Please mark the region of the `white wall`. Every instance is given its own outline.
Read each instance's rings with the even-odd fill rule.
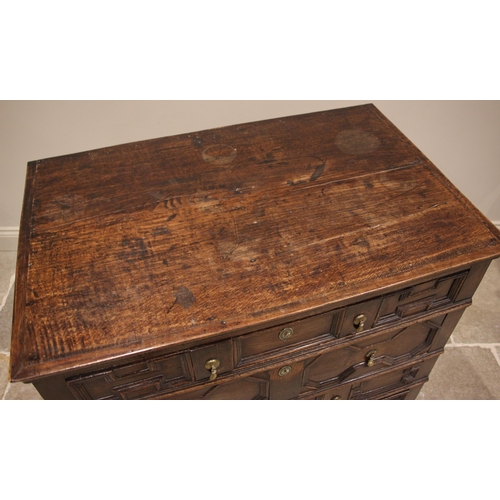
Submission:
[[[26,166],[28,161],[66,154],[133,141],[196,131],[214,127],[372,102],[415,143],[484,214],[496,223],[500,220],[500,101],[367,101],[0,101],[0,249],[15,248],[15,231],[19,225]]]

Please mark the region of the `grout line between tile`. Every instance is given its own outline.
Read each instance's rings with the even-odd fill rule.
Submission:
[[[10,388],[10,383],[11,382],[7,381],[7,384],[1,399],[4,400],[8,390],[9,386]],[[10,365],[10,352],[6,352],[2,350],[0,350],[0,354],[3,354],[9,357],[9,359],[8,361]]]
[[[491,348],[492,353],[496,360],[499,366],[500,366],[500,358],[496,349],[495,348]]]
[[[7,291],[5,294],[5,295],[0,304],[0,312],[2,311],[4,307],[10,292],[13,286],[15,279],[15,274],[13,274],[10,279],[9,286]]]
[[[447,344],[446,348],[447,347],[478,347],[485,348],[500,347],[500,343],[455,343],[451,344]]]
[[[10,386],[10,382],[8,382],[3,395],[2,396],[2,400],[5,400],[5,397],[7,393]]]
[[[6,303],[15,281],[15,272],[11,277],[9,283],[9,285],[7,291],[0,304],[0,312],[2,311]],[[4,391],[2,395],[2,400],[4,400],[10,386],[10,382],[8,382]],[[10,356],[10,352],[5,352],[7,351],[0,350],[0,353],[5,355]]]

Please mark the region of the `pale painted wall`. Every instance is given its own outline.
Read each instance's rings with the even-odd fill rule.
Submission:
[[[14,246],[15,231],[19,224],[27,161],[66,154],[133,141],[196,131],[214,127],[372,102],[412,140],[486,216],[498,224],[500,217],[500,101],[365,101],[0,101],[0,249]]]

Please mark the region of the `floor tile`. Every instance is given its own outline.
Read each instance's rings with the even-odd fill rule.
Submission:
[[[15,274],[16,258],[16,252],[10,252],[0,251],[0,305],[3,299],[9,288],[11,277]]]
[[[26,384],[18,382],[9,384],[6,392],[4,396],[4,400],[41,400],[43,399],[40,395],[36,390],[32,384]]]
[[[0,353],[0,399],[2,399],[8,384],[8,378],[9,360],[9,356],[4,354]]]
[[[444,354],[440,356],[429,378],[429,382],[424,385],[417,398],[421,400],[492,400],[500,399],[500,367],[490,349],[475,347],[446,347]]]
[[[14,285],[10,291],[7,298],[3,308],[0,312],[0,352],[10,352],[10,347],[12,326],[13,308]]]
[[[453,334],[453,341],[456,343],[500,343],[500,289],[499,285],[500,281],[500,258],[492,262],[483,280],[479,286],[473,298],[473,304],[464,313]]]

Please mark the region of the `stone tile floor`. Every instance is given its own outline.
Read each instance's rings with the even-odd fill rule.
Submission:
[[[498,315],[500,308],[500,258],[492,263],[474,298],[473,305],[466,310],[446,347],[445,352],[438,360],[428,382],[419,393],[418,400],[500,400],[500,319]],[[42,399],[32,384],[8,383],[8,370],[13,302],[16,252],[0,252],[0,397],[5,400],[31,400]]]

